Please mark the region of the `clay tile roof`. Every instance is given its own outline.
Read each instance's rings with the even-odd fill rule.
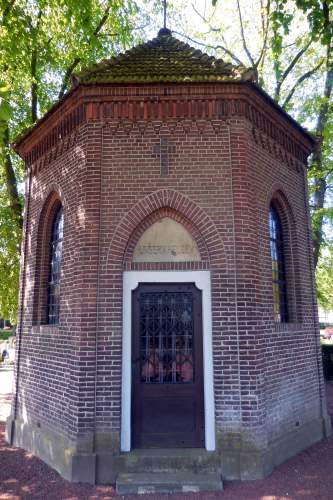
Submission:
[[[94,65],[73,76],[73,87],[80,84],[129,83],[185,82],[200,82],[239,81],[254,80],[254,72],[242,66],[235,66],[222,60],[208,55],[175,38],[167,28],[162,28],[159,32],[157,37],[152,40],[133,48],[122,54]]]

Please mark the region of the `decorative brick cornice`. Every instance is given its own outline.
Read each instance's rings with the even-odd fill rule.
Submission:
[[[275,123],[261,112],[257,110],[254,106],[246,105],[245,110],[245,117],[250,121],[253,126],[253,137],[255,142],[271,152],[273,151],[275,156],[281,160],[289,163],[290,155],[299,161],[306,165],[308,154],[303,147],[290,136],[287,131]],[[281,147],[277,149],[277,145]],[[269,139],[273,141],[272,143]]]
[[[61,138],[52,145],[51,149],[46,149],[44,153],[42,149],[39,150],[39,156],[37,156],[36,150],[34,153],[37,159],[34,162],[32,159],[31,163],[26,162],[27,166],[32,168],[32,172],[34,175],[44,168],[47,165],[54,161],[74,146],[77,142],[78,129],[74,129],[70,134]]]
[[[61,120],[31,149],[23,156],[27,166],[29,166],[37,162],[43,156],[45,161],[48,164],[58,156],[63,153],[64,149],[68,149],[71,141],[65,141],[70,136],[75,137],[71,134],[85,121],[84,111],[84,106],[79,106],[69,113]]]
[[[283,161],[292,162],[291,157],[306,165],[307,157],[311,151],[310,141],[306,142],[306,133],[304,136],[283,117],[273,113],[271,118],[264,106],[260,105],[258,99],[253,99],[245,93],[231,93],[201,94],[193,93],[172,95],[166,91],[166,95],[123,95],[105,95],[102,88],[99,96],[86,95],[82,100],[78,101],[77,106],[57,121],[53,127],[48,130],[47,120],[44,124],[46,130],[39,141],[33,130],[34,138],[33,146],[29,148],[29,136],[24,140],[24,144],[20,148],[20,153],[28,166],[36,163],[39,159],[55,149],[58,143],[62,141],[82,124],[92,121],[100,121],[104,123],[118,123],[120,127],[128,133],[132,132],[134,124],[141,128],[143,133],[148,123],[154,123],[157,135],[163,123],[184,124],[184,133],[195,122],[200,133],[204,133],[205,123],[210,122],[217,133],[220,129],[221,123],[236,117],[245,118],[253,125],[253,136],[256,142],[269,150],[268,138],[283,151],[278,158]]]
[[[260,146],[265,150],[269,152],[273,157],[279,161],[284,163],[290,168],[297,171],[299,174],[302,170],[302,165],[307,165],[307,155],[302,156],[303,150],[299,148],[293,154],[285,148],[280,144],[276,137],[271,137],[266,134],[254,126],[252,128],[252,136],[256,144]],[[291,143],[291,147],[295,147],[293,143]]]

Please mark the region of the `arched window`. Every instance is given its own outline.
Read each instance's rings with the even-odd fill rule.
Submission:
[[[272,266],[273,307],[274,305],[274,318],[276,322],[288,322],[288,312],[287,293],[286,278],[284,254],[283,243],[283,237],[281,221],[278,213],[274,206],[270,206],[269,215],[270,249],[271,252]]]
[[[63,237],[64,218],[63,209],[61,205],[54,215],[49,242],[50,247],[49,252],[48,292],[47,309],[47,323],[52,325],[59,322],[60,291],[60,273],[62,257]]]

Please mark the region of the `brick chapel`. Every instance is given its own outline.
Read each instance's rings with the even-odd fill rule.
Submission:
[[[181,485],[182,491],[198,491],[201,477],[209,480],[204,488],[222,489],[222,479],[256,479],[268,475],[277,465],[330,433],[322,374],[307,189],[307,158],[314,148],[314,139],[253,82],[253,71],[211,57],[174,38],[168,29],[162,28],[155,39],[74,75],[71,90],[30,130],[16,141],[14,148],[26,163],[26,192],[17,349],[15,395],[7,428],[7,440],[41,458],[69,480],[103,484],[117,482],[118,491],[148,491],[153,478],[189,473]]]

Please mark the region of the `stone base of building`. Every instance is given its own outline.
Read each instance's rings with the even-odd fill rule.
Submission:
[[[50,430],[8,417],[6,429],[6,440],[13,445],[27,450],[44,461],[66,479],[75,482],[84,482],[92,484],[114,484],[119,474],[140,472],[185,471],[197,473],[220,473],[224,480],[250,480],[261,479],[269,475],[275,467],[315,443],[331,435],[331,422],[328,415],[325,419],[316,419],[270,443],[267,449],[251,449],[248,444],[243,444],[240,434],[229,434],[217,433],[218,451],[212,452],[197,449],[155,450],[136,450],[126,453],[117,453],[118,446],[114,446],[114,435],[104,435],[102,444],[102,435],[95,437],[96,452],[92,453],[92,440],[90,435],[74,443]],[[108,451],[104,450],[108,442]]]
[[[80,447],[83,448],[82,443],[75,443],[49,429],[39,427],[30,423],[24,422],[18,419],[14,420],[10,416],[7,420],[6,431],[6,439],[10,444],[24,449],[30,452],[42,460],[58,472],[65,479],[76,482],[86,482],[94,485],[96,481],[95,470],[96,472],[96,454],[91,453],[80,452]]]
[[[331,421],[328,415],[324,418],[319,418],[307,423],[301,427],[298,427],[294,430],[279,437],[278,439],[271,441],[266,449],[256,449],[248,444],[242,442],[242,435],[235,433],[229,436],[218,432],[218,446],[220,457],[222,479],[235,480],[251,480],[262,479],[266,477],[272,472],[275,467],[319,441],[331,435]]]

